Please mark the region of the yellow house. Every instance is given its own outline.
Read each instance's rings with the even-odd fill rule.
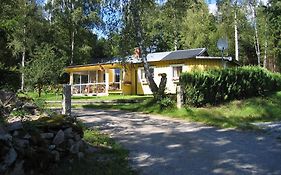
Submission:
[[[140,58],[131,55],[126,62],[121,62],[117,60],[113,60],[108,62],[94,64],[70,66],[65,69],[70,75],[70,85],[72,85],[72,95],[107,95],[110,93],[121,93],[127,95],[131,95],[136,94],[140,95],[147,94],[152,94],[152,93],[146,81],[143,65]],[[161,78],[160,73],[167,73],[167,78],[166,93],[176,93],[176,88],[179,78],[180,73],[197,69],[206,69],[211,68],[228,67],[237,65],[237,62],[230,57],[224,57],[224,60],[220,57],[209,57],[206,48],[198,48],[196,49],[180,50],[176,51],[166,52],[151,53],[147,55],[147,60],[149,64],[151,73],[153,74],[156,84],[159,84]]]

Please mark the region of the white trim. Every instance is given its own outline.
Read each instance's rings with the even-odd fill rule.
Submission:
[[[147,82],[146,78],[142,78],[142,69],[144,72],[144,67],[139,67],[138,70],[139,77],[139,81],[137,82],[141,82],[147,84]],[[149,66],[149,69],[153,68],[154,69],[157,67],[155,66]],[[153,70],[153,79],[155,76],[155,70]]]
[[[185,64],[184,64],[172,64],[168,66],[172,67],[183,66],[185,66]]]
[[[173,64],[169,66],[172,68],[172,80],[175,84],[175,82],[179,82],[179,75],[178,77],[174,77],[174,68],[177,67],[181,67],[182,68],[182,72],[181,73],[183,72],[183,67],[186,65],[184,64]]]
[[[202,51],[197,55],[200,55],[206,51],[207,49],[206,48],[202,48]]]
[[[216,59],[221,60],[222,58],[222,57],[216,57],[204,56],[196,56],[196,59],[211,59],[209,60]],[[223,59],[228,61],[232,61],[232,57],[223,57],[223,58]]]

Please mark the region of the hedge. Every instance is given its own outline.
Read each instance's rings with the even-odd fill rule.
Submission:
[[[259,96],[264,95],[270,92],[281,90],[281,75],[278,73],[273,73],[267,70],[260,67],[250,66],[244,66],[246,67],[241,67],[221,69],[215,69],[203,71],[198,71],[188,72],[181,74],[180,79],[181,85],[183,86],[185,97],[185,103],[190,105],[197,106],[202,106],[208,104],[218,104],[229,100],[246,98],[254,96]]]

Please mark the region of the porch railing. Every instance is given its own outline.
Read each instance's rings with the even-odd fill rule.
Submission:
[[[95,95],[105,93],[107,93],[106,88],[106,83],[104,82],[100,82],[102,83],[92,83],[76,84],[72,85],[72,93],[73,95],[78,94],[91,94]],[[121,90],[121,83],[119,82],[111,82],[108,87],[108,91],[116,91]]]
[[[106,83],[87,83],[85,84],[76,84],[72,85],[72,93],[73,95],[78,94],[93,94],[106,93]]]

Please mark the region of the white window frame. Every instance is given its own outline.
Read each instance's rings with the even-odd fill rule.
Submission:
[[[140,82],[145,83],[147,83],[147,81],[145,77],[145,74],[144,67],[139,67]],[[153,69],[153,79],[155,76],[155,68],[157,67],[153,66],[148,67],[151,69]]]
[[[174,76],[174,68],[177,67],[182,67],[182,71],[181,74],[183,71],[183,67],[186,65],[182,64],[173,64],[175,65],[170,65],[170,66],[172,69],[172,81],[178,82],[179,80],[179,76],[177,77]]]

